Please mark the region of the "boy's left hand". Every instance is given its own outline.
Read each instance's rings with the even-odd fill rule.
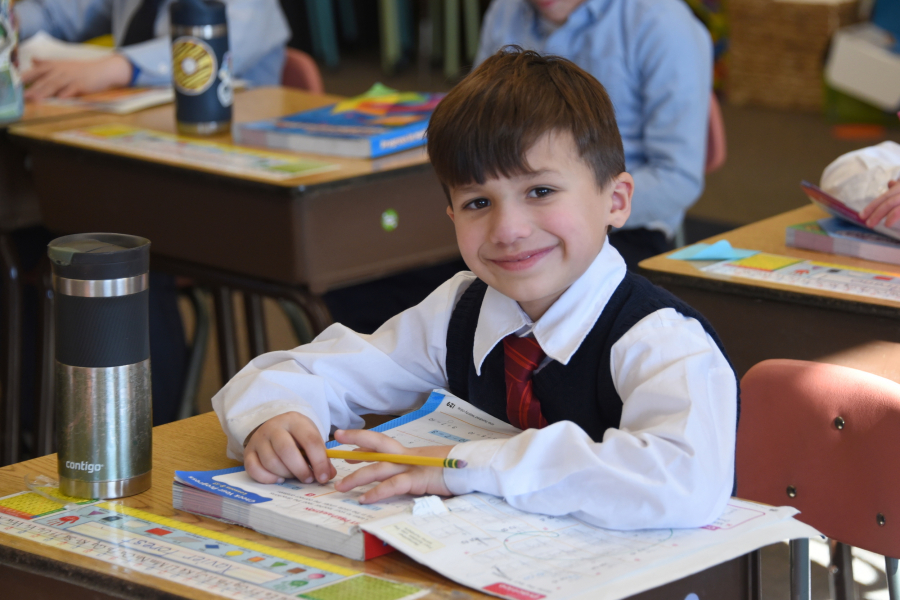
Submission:
[[[378,462],[353,472],[335,485],[335,489],[342,492],[377,481],[383,482],[359,497],[359,502],[363,504],[374,503],[393,496],[408,494],[418,495],[433,494],[446,496],[451,495],[444,482],[442,468]],[[407,448],[398,442],[380,433],[369,430],[337,430],[334,438],[342,444],[357,445],[361,451],[401,454],[446,458],[454,446],[432,446],[416,448]]]

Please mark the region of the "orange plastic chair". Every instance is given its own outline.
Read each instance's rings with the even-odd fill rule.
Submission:
[[[286,48],[286,58],[282,75],[282,82],[284,86],[302,89],[311,93],[318,94],[324,93],[324,86],[320,72],[313,58],[302,51],[292,48]]]
[[[884,554],[890,599],[900,600],[900,578],[896,556],[900,558],[900,480],[893,468],[900,451],[900,384],[856,369],[813,362],[780,359],[763,361],[747,371],[741,382],[741,412],[736,455],[737,496],[774,505],[792,505],[801,511],[797,517],[834,541]],[[792,540],[792,598],[809,598],[808,540]],[[835,586],[853,595],[846,586]]]
[[[727,155],[725,131],[721,108],[715,93],[712,93],[710,101],[705,170],[707,174],[719,169],[724,163]]]

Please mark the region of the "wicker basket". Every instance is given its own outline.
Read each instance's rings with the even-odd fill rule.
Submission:
[[[732,104],[812,111],[823,111],[823,75],[824,61],[832,35],[838,28],[858,21],[858,0],[819,1],[753,0],[730,0],[728,5],[731,25],[731,40],[727,82],[728,99]]]

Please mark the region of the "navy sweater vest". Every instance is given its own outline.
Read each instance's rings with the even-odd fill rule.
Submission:
[[[696,319],[710,335],[727,359],[723,345],[713,329],[704,317],[674,296],[640,276],[628,272],[614,293],[590,332],[566,366],[553,360],[533,376],[534,395],[540,400],[542,414],[550,424],[565,420],[575,422],[596,442],[601,441],[604,433],[609,427],[618,427],[621,419],[622,401],[615,389],[610,370],[610,355],[612,346],[641,319],[662,308],[673,308],[684,316]],[[484,360],[480,376],[476,374],[472,351],[480,309],[487,287],[481,280],[475,280],[460,299],[453,312],[448,326],[446,363],[450,392],[507,423],[503,343],[498,343]],[[740,397],[739,386],[736,400],[739,417]]]

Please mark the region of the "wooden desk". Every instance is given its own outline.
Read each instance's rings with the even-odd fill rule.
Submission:
[[[175,470],[207,470],[227,468],[239,464],[225,457],[226,438],[214,413],[210,413],[154,428],[152,487],[148,492],[120,500],[124,505],[206,528],[368,573],[431,588],[429,599],[465,600],[491,597],[454,583],[397,552],[364,562],[358,562],[336,555],[260,534],[248,529],[174,510],[172,506],[172,483]],[[0,533],[0,579],[3,583],[3,597],[56,600],[63,596],[70,600],[120,598],[219,598],[172,582],[148,576],[125,568]],[[664,586],[633,596],[632,600],[669,600],[697,593],[701,600],[759,598],[758,564],[753,553]],[[55,453],[0,469],[0,497],[23,491],[25,474],[57,478]]]
[[[767,282],[710,275],[699,270],[707,264],[668,259],[666,254],[645,260],[640,265],[645,275],[687,302],[706,316],[718,332],[740,376],[756,363],[769,358],[790,358],[839,364],[863,370],[900,382],[900,303],[833,292],[808,289]],[[829,216],[812,204],[705,240],[708,244],[725,238],[735,247],[853,267],[881,270],[900,274],[900,266],[792,248],[785,245],[785,230],[787,226]]]
[[[276,283],[307,286],[313,293],[458,256],[453,228],[444,211],[447,201],[423,151],[415,151],[375,161],[307,155],[316,159],[341,165],[339,170],[275,182],[227,173],[224,169],[200,169],[152,159],[135,158],[54,141],[54,132],[107,123],[119,123],[175,134],[174,104],[124,116],[108,115],[11,128],[13,137],[25,143],[31,153],[46,226],[56,231],[115,231],[148,237],[153,243],[153,253]],[[235,123],[274,117],[335,102],[341,98],[280,88],[261,88],[236,94],[234,112]],[[381,214],[389,208],[399,214],[399,226],[391,232],[381,228]],[[213,141],[231,142],[230,133],[208,138]]]

